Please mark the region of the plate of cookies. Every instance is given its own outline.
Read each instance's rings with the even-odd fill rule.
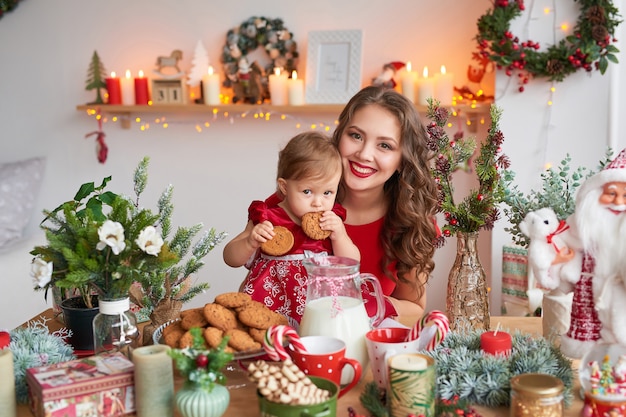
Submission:
[[[193,326],[202,328],[205,341],[208,348],[217,347],[225,336],[229,336],[227,349],[233,353],[235,361],[264,355],[263,342],[267,329],[275,325],[288,325],[288,319],[284,316],[271,310],[262,303],[254,300],[247,294],[239,292],[230,292],[217,295],[213,303],[208,303],[201,307],[181,311],[179,318],[170,321],[157,328],[153,335],[153,343],[158,344],[165,344],[171,347],[181,349],[192,345],[192,337],[189,331]]]

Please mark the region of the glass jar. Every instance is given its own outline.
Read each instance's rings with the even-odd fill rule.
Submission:
[[[510,380],[511,390],[511,396],[510,417],[562,417],[564,406],[563,399],[564,383],[558,378],[550,375],[537,373],[519,374]]]
[[[132,349],[138,346],[139,334],[136,317],[134,313],[130,311],[130,302],[128,297],[124,298],[111,300],[101,298],[99,301],[99,313],[93,318],[94,354],[119,351],[126,355],[130,360]]]

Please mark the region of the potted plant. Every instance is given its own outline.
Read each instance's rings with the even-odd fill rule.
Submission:
[[[32,265],[32,273],[35,289],[46,291],[55,288],[63,290],[76,290],[79,296],[71,302],[80,302],[80,307],[92,308],[97,304],[102,312],[102,304],[124,300],[119,307],[128,309],[131,285],[135,282],[157,294],[167,294],[171,296],[184,292],[188,299],[208,287],[206,283],[194,285],[183,279],[169,279],[167,288],[163,288],[164,278],[181,272],[176,267],[192,245],[192,240],[201,228],[202,224],[187,228],[179,228],[171,241],[166,240],[171,229],[172,202],[172,186],[166,189],[159,200],[157,213],[140,206],[140,197],[146,187],[149,158],[144,157],[136,169],[134,175],[134,199],[105,190],[112,177],[106,177],[98,187],[93,182],[83,184],[72,200],[66,202],[51,211],[44,210],[45,217],[41,224],[47,239],[47,245],[36,246],[30,253],[35,256]],[[194,246],[213,247],[226,235],[210,231]],[[202,264],[195,259],[196,268],[182,268],[183,272],[196,271]],[[206,255],[209,250],[197,250],[198,255]]]
[[[207,349],[201,328],[196,327],[189,329],[192,336],[192,346],[180,349],[172,349],[167,352],[173,358],[176,368],[185,379],[184,385],[175,395],[176,406],[184,417],[218,417],[222,415],[228,406],[230,399],[229,391],[224,385],[226,378],[222,371],[225,365],[233,359],[233,354],[227,351],[228,336],[224,337],[218,347],[211,349]]]

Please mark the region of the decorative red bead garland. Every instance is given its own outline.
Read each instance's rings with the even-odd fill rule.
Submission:
[[[610,62],[618,63],[616,55],[620,50],[612,44],[618,40],[613,37],[615,29],[621,22],[618,18],[618,9],[608,0],[573,0],[581,4],[581,11],[572,35],[568,36],[557,44],[549,46],[545,52],[539,52],[540,44],[531,40],[522,41],[509,30],[510,22],[521,15],[525,8],[523,0],[495,0],[493,8],[478,19],[478,34],[475,39],[478,45],[478,51],[473,53],[473,58],[480,62],[487,58],[495,63],[498,69],[504,69],[507,76],[519,75],[519,92],[524,92],[524,86],[532,78],[547,78],[551,81],[561,82],[567,76],[582,69],[590,73],[594,68],[604,74]]]

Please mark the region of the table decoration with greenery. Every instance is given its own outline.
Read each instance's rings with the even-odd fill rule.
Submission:
[[[194,243],[194,239],[204,226],[201,222],[189,227],[178,227],[172,238],[168,239],[172,229],[171,219],[173,211],[173,187],[168,185],[159,198],[156,212],[142,206],[140,198],[147,184],[149,157],[143,157],[134,173],[134,199],[106,189],[112,177],[106,177],[98,187],[92,182],[83,184],[73,198],[50,211],[45,209],[42,224],[47,240],[47,245],[36,246],[30,253],[35,256],[32,266],[32,273],[35,290],[47,291],[55,287],[64,290],[77,290],[88,307],[92,305],[92,294],[110,299],[129,297],[136,304],[149,310],[152,323],[144,327],[144,342],[151,339],[150,329],[154,329],[179,314],[182,304],[209,288],[209,283],[193,283],[192,276],[204,265],[202,258],[226,237],[226,233],[209,229]]]

